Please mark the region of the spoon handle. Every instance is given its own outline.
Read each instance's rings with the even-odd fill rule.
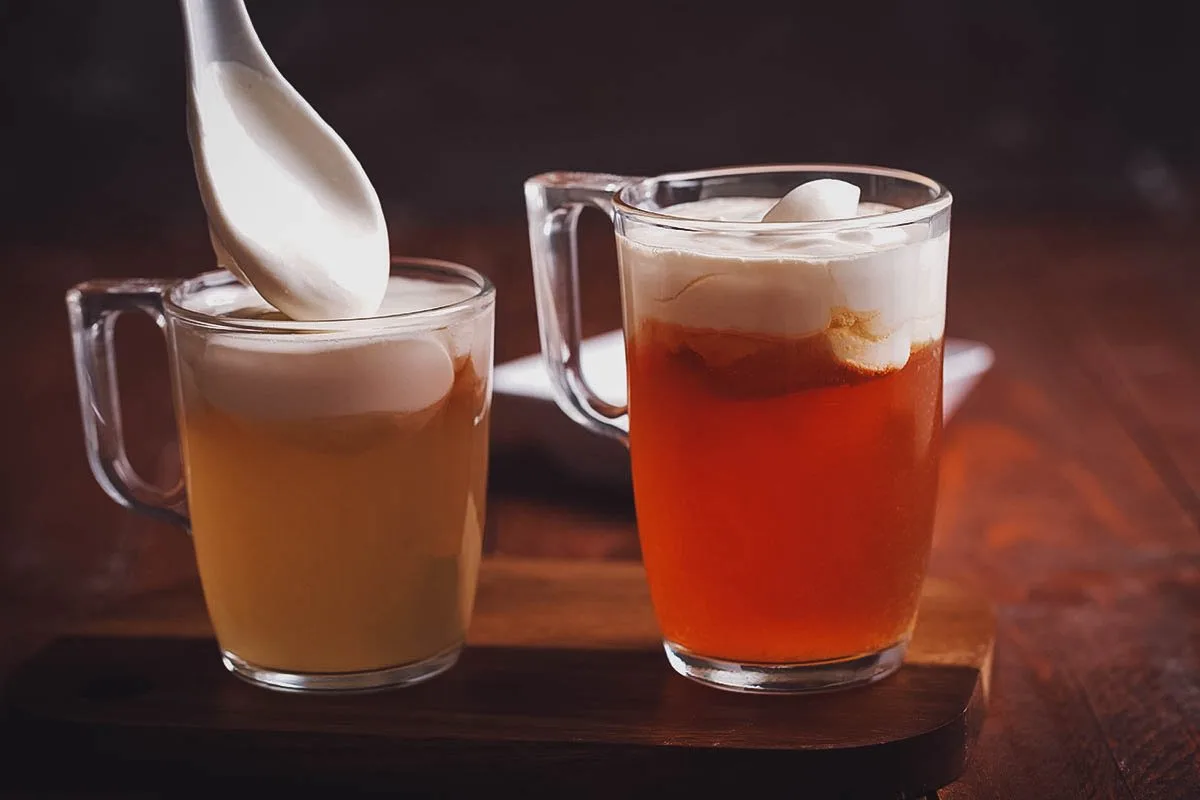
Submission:
[[[271,73],[276,71],[265,51],[253,26],[243,0],[179,0],[186,36],[189,74],[193,75],[197,67],[213,62],[239,62],[262,72]]]

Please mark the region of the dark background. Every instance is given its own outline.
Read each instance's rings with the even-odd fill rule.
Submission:
[[[375,182],[390,219],[414,225],[520,217],[522,179],[539,171],[560,168],[644,174],[738,163],[823,160],[877,163],[922,171],[951,185],[961,213],[1040,214],[1119,209],[1189,219],[1200,183],[1200,118],[1194,90],[1200,67],[1195,4],[984,2],[647,3],[477,3],[364,0],[247,0],[259,33],[283,73],[348,142]],[[182,34],[176,3],[164,0],[0,0],[0,35],[3,178],[2,236],[69,239],[181,221],[203,231],[185,134]]]

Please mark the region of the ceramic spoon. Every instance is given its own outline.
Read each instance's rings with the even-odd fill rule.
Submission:
[[[341,138],[282,76],[261,45],[242,0],[180,0],[186,32],[189,87],[188,128],[196,173],[219,263],[257,290],[270,303],[293,319],[314,320],[365,317],[376,313],[386,291],[389,271],[389,247],[385,222],[378,197],[362,167]]]

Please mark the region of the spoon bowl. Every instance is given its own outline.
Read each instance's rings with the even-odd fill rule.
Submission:
[[[218,261],[286,315],[299,320],[343,319],[374,315],[386,293],[389,253],[386,225],[377,194],[360,163],[343,140],[279,72],[258,38],[242,0],[180,0],[187,42],[188,92],[188,131],[196,173]]]

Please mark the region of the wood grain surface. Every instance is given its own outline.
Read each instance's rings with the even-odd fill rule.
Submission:
[[[93,785],[123,782],[125,772],[199,771],[207,779],[315,779],[355,790],[403,785],[407,794],[437,795],[483,789],[503,774],[510,790],[554,790],[576,796],[638,795],[670,782],[677,793],[704,794],[787,780],[803,785],[810,795],[917,796],[936,790],[960,775],[984,718],[995,619],[987,603],[952,583],[936,579],[926,585],[911,651],[897,674],[865,689],[810,696],[764,697],[712,690],[675,675],[665,661],[641,566],[635,563],[499,557],[485,560],[468,648],[451,672],[412,689],[367,695],[283,696],[245,685],[221,671],[197,585],[143,597],[61,638],[17,672],[10,684],[8,709],[25,732],[26,752],[52,751],[88,773]],[[43,787],[75,784],[38,776]]]
[[[642,566],[638,562],[498,556],[484,559],[467,643],[473,647],[523,647],[596,650],[619,649],[658,649],[661,642]],[[920,618],[905,659],[906,664],[964,666],[979,670],[985,693],[991,670],[994,615],[987,601],[950,581],[936,578],[927,581],[922,594]],[[83,620],[63,631],[64,635],[85,638],[211,638],[213,634],[198,582],[189,583],[136,597],[94,618]]]

